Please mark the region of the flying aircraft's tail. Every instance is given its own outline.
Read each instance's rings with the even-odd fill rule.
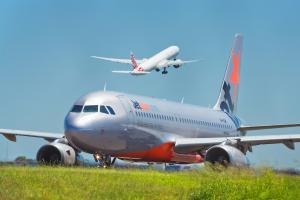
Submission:
[[[138,66],[137,62],[133,53],[131,52],[130,56],[132,64],[133,69],[137,69],[138,67]]]
[[[243,38],[241,34],[236,34],[234,40],[233,48],[232,48],[225,74],[221,89],[218,100],[215,106],[214,105],[214,109],[218,110],[222,110],[229,113],[235,113],[237,108],[238,93],[238,89],[240,82],[240,63],[241,59],[242,47]]]

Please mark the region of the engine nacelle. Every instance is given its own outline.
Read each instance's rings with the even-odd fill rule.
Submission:
[[[44,164],[63,165],[72,165],[79,164],[80,160],[81,160],[79,156],[75,150],[70,146],[67,144],[55,142],[52,142],[41,147],[38,151],[36,158],[38,162]]]
[[[181,67],[182,63],[183,65],[184,63],[181,59],[177,59],[172,62],[174,63],[172,63],[174,68],[178,68]]]
[[[231,165],[239,167],[244,166],[248,166],[249,164],[249,162],[246,156],[238,149],[234,147],[229,145],[221,144],[222,145],[217,145],[213,146],[207,150],[205,157],[205,161],[209,162],[213,164],[220,163],[218,164],[225,165]]]

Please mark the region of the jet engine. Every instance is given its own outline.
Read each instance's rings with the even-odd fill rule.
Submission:
[[[58,142],[52,142],[41,147],[38,151],[36,158],[38,162],[43,164],[64,165],[78,165],[80,164],[82,160],[81,158],[74,148],[66,144]]]
[[[179,68],[183,63],[183,61],[179,59],[175,60],[174,59],[173,66],[175,68]]]
[[[225,166],[230,165],[236,166],[239,167],[244,166],[248,166],[249,164],[249,162],[246,156],[238,149],[234,147],[229,145],[221,144],[222,145],[217,145],[213,146],[207,150],[205,157],[205,161],[209,162],[213,164],[219,163],[220,164]]]

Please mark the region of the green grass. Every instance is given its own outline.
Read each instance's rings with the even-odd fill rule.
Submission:
[[[237,169],[216,170],[206,169],[194,171],[182,172],[168,172],[148,170],[108,169],[82,168],[46,167],[18,167],[0,166],[0,199],[11,200],[16,199],[70,199],[74,200],[79,199],[294,199],[300,199],[300,177],[276,174],[267,169],[253,170],[245,169],[241,170]]]

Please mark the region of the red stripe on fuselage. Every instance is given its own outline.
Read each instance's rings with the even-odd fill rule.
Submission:
[[[202,156],[198,154],[179,154],[174,152],[173,148],[175,144],[174,142],[168,142],[162,144],[158,146],[145,151],[137,152],[124,153],[113,155],[115,157],[121,158],[129,160],[141,161],[150,162],[159,162],[180,163],[200,163],[204,161]]]

